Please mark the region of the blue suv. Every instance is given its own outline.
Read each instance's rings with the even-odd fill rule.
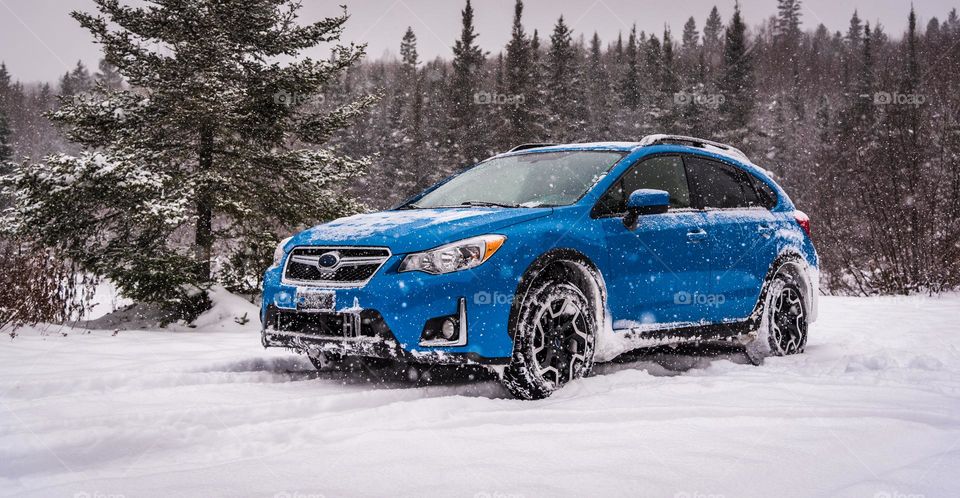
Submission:
[[[587,375],[595,361],[606,361],[626,350],[692,341],[734,341],[745,346],[752,358],[801,353],[817,311],[818,259],[809,235],[809,221],[771,177],[734,147],[702,139],[671,135],[651,135],[636,143],[526,144],[486,160],[438,184],[393,209],[338,219],[309,229],[281,242],[265,275],[261,317],[263,346],[289,348],[308,355],[316,366],[345,356],[390,359],[417,364],[483,364],[494,369],[512,394],[523,399],[542,399],[568,382]]]

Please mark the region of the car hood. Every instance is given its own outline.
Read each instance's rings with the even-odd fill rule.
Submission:
[[[508,226],[548,215],[552,212],[552,208],[498,208],[471,207],[463,208],[397,210],[362,214],[338,219],[313,227],[294,236],[287,245],[287,249],[301,245],[324,245],[387,246],[396,254],[420,251],[465,238],[494,232]]]

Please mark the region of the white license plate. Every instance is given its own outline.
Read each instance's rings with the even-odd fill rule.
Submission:
[[[301,311],[334,311],[336,304],[335,292],[331,291],[323,291],[303,289],[298,289],[296,296],[297,309]]]

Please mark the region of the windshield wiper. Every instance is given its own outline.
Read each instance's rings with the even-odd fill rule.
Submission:
[[[396,210],[405,210],[420,209],[420,206],[417,205],[413,203],[408,203],[396,208]]]
[[[486,201],[466,201],[459,204],[462,206],[494,207],[514,208],[523,207],[518,204],[510,204],[494,202]]]

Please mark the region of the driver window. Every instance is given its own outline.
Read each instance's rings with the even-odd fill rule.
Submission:
[[[690,197],[684,165],[682,159],[678,156],[658,156],[646,160],[634,166],[629,170],[606,192],[597,205],[594,211],[594,216],[618,216],[626,213],[626,199],[629,194],[639,189],[655,189],[667,191],[670,196],[670,205],[672,209],[690,207]]]

